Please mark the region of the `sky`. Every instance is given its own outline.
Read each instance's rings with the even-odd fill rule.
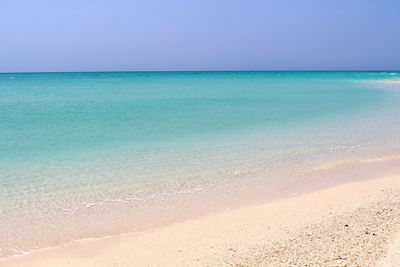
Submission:
[[[211,70],[400,70],[400,0],[206,0],[107,0],[0,0],[0,72],[95,71]]]

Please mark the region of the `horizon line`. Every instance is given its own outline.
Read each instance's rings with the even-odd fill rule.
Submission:
[[[400,72],[400,69],[375,69],[371,70],[353,69],[343,69],[321,70],[314,69],[296,70],[281,70],[278,69],[274,70],[118,70],[112,71],[114,70],[106,71],[32,71],[10,72],[0,72],[0,74],[34,74],[57,73],[143,73],[164,72],[389,72],[393,71],[396,72]]]

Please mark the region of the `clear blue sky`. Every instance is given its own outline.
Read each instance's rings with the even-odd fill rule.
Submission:
[[[251,70],[350,69],[400,69],[400,0],[196,0],[144,0],[140,1],[130,0],[0,0],[0,72],[60,71],[185,70]]]

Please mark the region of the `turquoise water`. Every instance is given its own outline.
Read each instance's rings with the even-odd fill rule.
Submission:
[[[396,83],[382,82],[400,79],[400,72],[122,72],[118,73],[66,73],[0,74],[0,226],[0,248],[11,248],[15,253],[67,240],[131,230],[139,223],[146,223],[146,204],[169,203],[184,202],[199,191],[211,198],[230,193],[211,189],[216,185],[223,185],[238,180],[255,181],[273,185],[276,181],[295,179],[295,173],[334,162],[382,156],[400,152],[400,89]],[[98,218],[111,211],[116,219],[113,223],[98,223]],[[24,230],[28,223],[36,232],[35,239]],[[77,224],[83,225],[81,232],[74,229]],[[117,215],[116,206],[124,213]],[[158,220],[154,213],[151,220]]]

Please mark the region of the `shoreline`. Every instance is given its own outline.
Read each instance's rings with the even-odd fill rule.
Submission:
[[[389,73],[340,73],[334,74],[315,73],[282,75],[278,73],[255,75],[223,75],[217,79],[213,74],[202,76],[199,83],[192,74],[185,77],[166,74],[155,80],[153,76],[99,75],[45,75],[34,81],[29,75],[23,78],[29,81],[12,93],[10,107],[24,99],[35,99],[44,92],[50,92],[49,105],[39,105],[34,101],[16,113],[11,108],[6,118],[18,117],[22,120],[6,120],[8,125],[19,124],[6,131],[5,169],[0,183],[5,183],[0,199],[3,215],[0,219],[0,258],[21,254],[29,254],[90,239],[138,233],[205,216],[282,200],[344,183],[386,175],[380,171],[352,171],[353,163],[366,157],[399,152],[398,95],[390,90],[394,86],[380,85],[377,81],[396,77]],[[29,109],[44,108],[32,125],[24,123],[24,118],[30,118]],[[99,85],[102,93],[93,102],[93,90],[97,90]],[[10,81],[4,85],[6,89],[15,86],[17,81]],[[73,135],[64,134],[64,129],[75,130]],[[76,95],[80,96],[80,106],[75,103]],[[63,120],[66,114],[75,114],[67,120]],[[142,82],[151,89],[143,91]],[[345,159],[355,160],[346,165]],[[51,86],[58,83],[57,91]],[[100,86],[98,79],[106,81]],[[204,105],[210,108],[204,113]],[[48,123],[53,120],[62,124]]]
[[[180,203],[173,204],[169,203],[168,210],[164,207],[158,210],[165,216],[149,225],[142,224],[142,227],[132,227],[115,232],[93,232],[91,235],[80,238],[72,238],[66,241],[27,250],[23,249],[19,250],[9,247],[1,251],[7,255],[0,257],[0,263],[9,259],[23,257],[39,252],[53,249],[78,242],[84,242],[87,240],[100,240],[127,235],[139,233],[173,224],[184,222],[196,219],[200,217],[221,213],[229,210],[233,210],[270,203],[310,193],[331,187],[346,183],[369,179],[373,179],[379,176],[388,175],[393,173],[393,168],[400,164],[400,154],[396,153],[378,157],[369,157],[348,161],[338,161],[328,164],[318,166],[305,172],[299,172],[289,179],[290,182],[285,181],[271,184],[259,179],[246,181],[246,179],[236,179],[224,184],[219,184],[212,188],[214,197],[217,192],[235,192],[234,196],[207,199],[209,192],[205,191],[197,192],[197,197],[193,195],[184,202],[185,209],[179,209]],[[188,201],[191,205],[187,205]]]
[[[225,222],[234,228],[245,221],[250,225],[254,224],[260,227],[260,223],[252,220],[255,214],[249,214],[252,216],[243,216],[251,210],[265,211],[275,207],[284,205],[291,207],[299,200],[303,201],[313,196],[317,201],[324,200],[323,196],[330,192],[352,189],[366,187],[368,191],[355,192],[353,198],[362,198],[373,191],[367,184],[376,184],[383,187],[388,186],[388,180],[392,179],[389,187],[398,188],[400,193],[399,174],[399,157],[380,160],[370,160],[360,165],[352,165],[332,170],[319,170],[315,178],[324,176],[324,183],[317,183],[310,187],[305,186],[304,181],[299,181],[297,195],[290,195],[277,200],[246,205],[230,210],[221,211],[182,221],[137,232],[126,233],[107,237],[74,241],[60,246],[34,251],[27,255],[20,255],[0,260],[0,266],[36,266],[35,264],[42,266],[51,266],[53,262],[57,262],[56,266],[63,266],[64,261],[76,261],[77,266],[104,266],[99,263],[93,264],[79,262],[84,259],[92,261],[99,257],[99,254],[110,254],[109,260],[113,258],[111,253],[118,253],[118,258],[131,257],[127,255],[122,255],[127,248],[135,245],[137,250],[141,249],[137,246],[143,238],[150,238],[149,242],[153,242],[158,239],[157,235],[164,234],[171,235],[171,229],[188,228],[189,235],[201,235],[201,231],[195,230],[192,226],[205,221],[211,225],[217,225],[222,217],[231,218]],[[286,214],[287,217],[294,216],[291,220],[300,222],[305,218],[299,218],[292,214]],[[158,260],[156,254],[166,250],[161,249],[157,252],[154,248],[150,250],[154,255],[154,260]],[[250,247],[258,243],[250,240],[242,247]],[[267,217],[262,216],[267,224],[272,223],[272,227],[276,227],[276,222],[269,222]],[[158,266],[154,261],[147,259],[149,266]],[[309,223],[315,222],[320,216],[315,214]],[[164,245],[173,247],[176,242],[165,242]],[[252,229],[247,235],[258,236]],[[202,225],[202,232],[211,230]],[[215,235],[227,234],[225,229]],[[232,243],[237,239],[231,232]],[[189,242],[183,247],[196,245]],[[84,250],[83,255],[79,255],[79,250]],[[340,177],[340,179],[328,180],[335,177]],[[343,213],[342,209],[334,215]],[[201,240],[203,245],[209,241]],[[170,236],[171,240],[175,240],[175,236]],[[311,178],[307,183],[313,183]],[[356,207],[351,203],[351,209]],[[172,250],[167,253],[177,253]],[[211,240],[216,236],[210,235]],[[380,190],[375,190],[378,195]],[[108,248],[104,251],[104,245]],[[138,262],[139,266],[144,263]],[[324,206],[318,208],[323,210]],[[241,218],[235,220],[237,216]],[[340,204],[346,206],[346,203]],[[207,259],[213,260],[213,257]],[[230,264],[221,264],[225,266]],[[220,255],[218,258],[224,257]]]

